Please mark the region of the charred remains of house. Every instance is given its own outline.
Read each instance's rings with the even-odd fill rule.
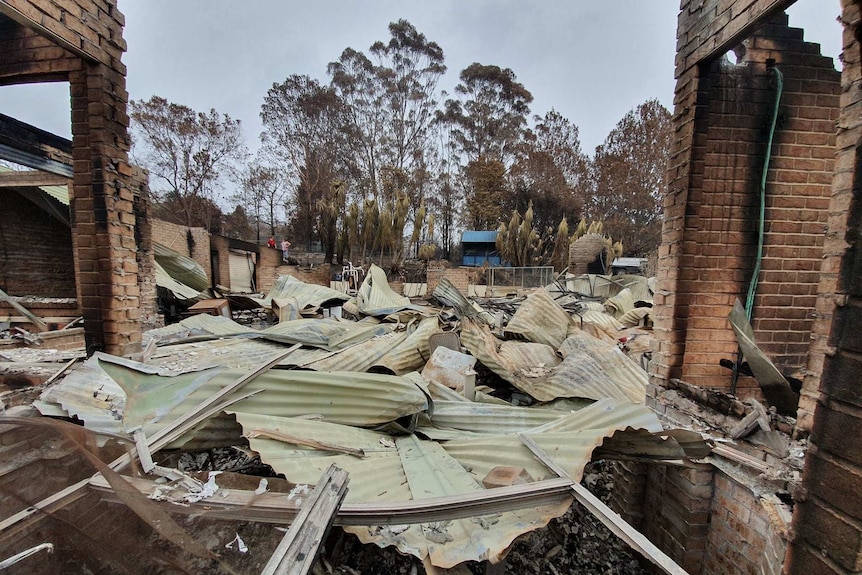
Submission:
[[[70,11],[49,0],[0,0],[0,84],[64,81],[70,84],[71,142],[0,114],[0,158],[27,168],[0,173],[0,569],[23,573],[253,573],[518,573],[522,572],[848,574],[862,571],[862,371],[858,330],[862,292],[858,158],[862,133],[862,56],[859,43],[862,3],[843,0],[844,51],[842,72],[782,14],[789,0],[682,0],[678,25],[673,146],[656,276],[587,273],[601,260],[601,237],[571,246],[569,273],[500,282],[517,272],[435,266],[391,279],[377,266],[287,265],[281,251],[150,218],[145,171],[129,164],[122,15],[113,0],[73,0]]]

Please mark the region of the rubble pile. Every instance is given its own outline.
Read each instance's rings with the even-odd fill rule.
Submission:
[[[585,522],[589,512],[571,510],[572,482],[579,482],[599,446],[602,457],[679,462],[708,455],[710,449],[697,433],[683,441],[681,431],[668,434],[654,413],[643,405],[647,378],[644,366],[649,356],[652,281],[639,276],[573,276],[519,298],[468,299],[444,279],[428,300],[411,299],[392,292],[381,269],[372,267],[354,296],[284,276],[265,298],[245,298],[235,320],[219,315],[197,315],[145,334],[142,362],[98,354],[76,365],[46,388],[34,404],[43,416],[76,421],[96,434],[124,437],[135,444],[135,462],[145,474],[126,481],[170,512],[195,515],[196,506],[241,520],[284,523],[284,511],[302,518],[303,503],[330,466],[347,471],[346,495],[328,518],[357,540],[413,557],[409,565],[440,569],[510,559],[510,572],[533,572],[538,556],[546,557],[548,572],[589,572],[588,557],[606,562],[594,572],[637,573],[637,564],[626,551],[607,553],[606,545],[627,546]],[[124,497],[104,470],[87,485],[110,500]],[[230,488],[219,487],[238,474],[250,475],[251,484]],[[131,461],[119,459],[110,467],[125,474]],[[549,537],[523,537],[550,524]],[[593,486],[609,483],[591,471]],[[337,549],[327,549],[321,557],[337,558]],[[378,572],[401,572],[393,566]],[[265,317],[279,320],[267,327]]]

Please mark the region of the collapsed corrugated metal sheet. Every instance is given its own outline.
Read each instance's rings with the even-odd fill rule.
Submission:
[[[557,419],[543,426],[527,431],[526,435],[533,439],[576,480],[580,478],[585,464],[589,461],[592,450],[616,432],[629,428],[660,432],[662,428],[655,413],[643,406],[624,401],[605,399],[578,411]],[[526,469],[534,481],[554,477],[554,473],[544,467],[520,441],[515,435],[480,435],[466,440],[447,441],[443,446],[446,451],[460,462],[479,482],[497,465],[507,465]]]
[[[235,403],[236,408],[263,414],[276,414],[293,417],[304,416],[319,416],[328,421],[359,426],[373,426],[387,423],[429,409],[429,399],[424,389],[411,379],[398,376],[349,372],[317,372],[273,369],[248,382],[234,397],[255,391],[260,393]],[[91,358],[59,383],[44,392],[39,400],[49,404],[59,404],[66,412],[82,420],[87,428],[106,433],[123,434],[122,420],[127,398],[122,389],[100,366],[97,359]],[[150,436],[245,374],[249,370],[225,370],[195,389],[157,422],[144,422],[143,430]],[[146,386],[159,384],[162,376],[138,371],[139,380]],[[178,445],[193,438],[188,434]]]
[[[343,349],[374,337],[383,335],[395,329],[395,324],[344,321],[333,318],[320,319],[306,318],[276,324],[260,332],[261,336],[269,340],[291,344],[300,343],[333,351]]]
[[[620,274],[612,277],[615,282],[631,291],[634,301],[652,302],[653,298],[655,277],[649,278],[639,275]]]
[[[432,296],[439,302],[445,306],[453,307],[459,318],[481,319],[487,323],[494,323],[494,317],[489,313],[473,302],[468,301],[464,295],[446,278],[442,278],[435,287]]]
[[[623,315],[619,317],[620,324],[624,327],[632,327],[640,325],[644,320],[644,318],[652,313],[652,308],[648,307],[643,307],[639,308],[634,308],[628,311]]]
[[[465,320],[462,325],[462,342],[472,355],[476,356],[482,364],[511,384],[540,401],[550,401],[558,397],[557,390],[548,385],[547,376],[560,361],[553,348],[544,344],[511,341],[501,342],[493,336],[487,327],[481,326],[470,320]]]
[[[467,401],[434,401],[434,410],[430,417],[430,421],[435,427],[462,430],[476,433],[507,434],[522,432],[551,422],[563,417],[565,413],[548,410],[540,410],[532,408],[478,403]]]
[[[271,300],[291,297],[296,299],[300,310],[308,308],[316,308],[328,303],[348,301],[351,297],[344,293],[325,286],[305,283],[289,275],[279,277],[265,298],[261,302],[264,307],[271,307]]]
[[[623,316],[625,313],[634,308],[635,299],[630,289],[624,288],[614,296],[606,300],[604,305],[607,312],[617,319]]]
[[[377,360],[371,368],[375,371],[399,375],[421,369],[430,356],[429,339],[432,335],[441,331],[437,317],[424,318],[416,327],[408,327],[408,335],[393,348]]]
[[[190,302],[204,298],[202,293],[174,279],[170,275],[158,262],[154,262],[156,283],[158,287],[166,289],[178,300]]]
[[[614,335],[624,327],[617,319],[603,311],[598,311],[590,309],[579,313],[580,319],[584,324],[591,324],[597,326],[610,335]]]
[[[420,440],[414,435],[393,439],[382,434],[316,422],[282,418],[265,418],[257,415],[237,412],[236,416],[246,435],[253,435],[254,430],[267,429],[294,437],[311,438],[321,443],[364,450],[367,454],[364,458],[290,445],[265,438],[250,438],[252,449],[261,453],[261,458],[292,482],[314,484],[325,470],[333,463],[349,472],[351,484],[346,502],[388,502],[416,500],[445,495],[460,495],[484,490],[481,486],[465,469],[434,442]],[[563,514],[571,502],[567,499],[558,504],[455,521],[397,526],[344,527],[347,531],[355,534],[365,543],[374,543],[380,546],[396,545],[400,551],[423,559],[427,556],[436,567],[448,568],[468,560],[499,560],[517,536],[546,525],[549,520]]]
[[[184,319],[177,323],[147,331],[143,336],[144,345],[151,340],[155,340],[159,345],[193,338],[206,337],[253,336],[260,332],[252,328],[239,324],[228,318],[221,316],[213,316],[205,314],[199,314]]]
[[[262,392],[233,404],[235,409],[263,414],[280,415],[291,417],[321,415],[325,421],[350,425],[368,427],[390,422],[428,409],[430,401],[424,390],[411,379],[400,376],[351,372],[322,372],[274,369],[262,374],[249,382],[242,389],[242,394],[257,390]],[[243,374],[230,370],[218,375],[213,381],[227,384]]]
[[[285,350],[285,346],[279,343],[267,341],[259,338],[225,338],[201,342],[181,343],[157,348],[149,358],[148,363],[176,372],[217,365],[229,368],[250,370],[265,363],[268,359]],[[297,350],[284,360],[285,364],[302,350]]]
[[[125,402],[121,420],[123,428],[126,432],[131,432],[148,423],[158,422],[195,391],[215,376],[223,368],[215,367],[176,374],[167,372],[160,369],[114,356],[97,352],[93,357],[99,362],[99,366],[122,388],[125,396]]]
[[[153,243],[153,250],[155,259],[172,278],[199,292],[208,289],[210,286],[209,280],[203,268],[194,260],[158,243]]]
[[[440,444],[410,435],[394,439],[380,433],[318,422],[237,412],[236,416],[255,451],[261,454],[262,459],[292,482],[311,484],[333,463],[348,471],[351,481],[347,502],[393,502],[449,495],[461,495],[482,491],[482,480],[493,467],[507,465],[526,468],[534,480],[553,477],[553,473],[536,460],[515,434],[488,435]],[[563,514],[570,503],[567,499],[562,504],[449,522],[385,527],[346,527],[364,542],[397,546],[400,551],[422,559],[427,556],[435,566],[447,568],[468,560],[500,560],[516,536],[544,526],[550,519]],[[629,426],[658,432],[662,429],[655,415],[646,408],[629,403],[606,400],[575,413],[555,419],[527,433],[578,481],[593,450],[607,438]],[[313,440],[324,445],[320,450],[254,435],[260,430],[277,432],[291,440]],[[344,448],[364,450],[364,457],[344,454]],[[510,414],[500,411],[498,427],[506,426]]]
[[[536,343],[544,343],[556,349],[565,340],[571,319],[569,315],[557,302],[553,300],[545,289],[541,288],[530,294],[517,310],[504,330],[505,335],[514,334]]]
[[[380,268],[372,264],[358,290],[356,299],[358,307],[363,313],[374,316],[391,314],[394,310],[402,309],[410,306],[409,298],[398,294],[390,288],[385,272]]]
[[[577,331],[568,337],[559,350],[565,359],[556,370],[549,380],[559,385],[572,385],[584,394],[575,396],[596,399],[608,397],[624,399],[638,403],[644,402],[648,377],[645,371],[614,344],[600,340],[582,331]]]
[[[392,349],[398,347],[408,337],[406,331],[400,330],[383,334],[351,346],[313,362],[306,363],[303,367],[318,371],[356,371],[363,372],[367,371]],[[398,375],[411,371],[407,370]]]

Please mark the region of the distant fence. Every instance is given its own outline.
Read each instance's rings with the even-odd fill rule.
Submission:
[[[538,267],[492,267],[487,269],[486,282],[490,288],[497,286],[501,287],[532,288],[546,286],[552,283],[556,276],[553,266],[542,266]]]

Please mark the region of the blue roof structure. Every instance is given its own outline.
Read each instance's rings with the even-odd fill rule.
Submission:
[[[495,229],[494,231],[462,231],[462,243],[495,243],[498,233]]]

